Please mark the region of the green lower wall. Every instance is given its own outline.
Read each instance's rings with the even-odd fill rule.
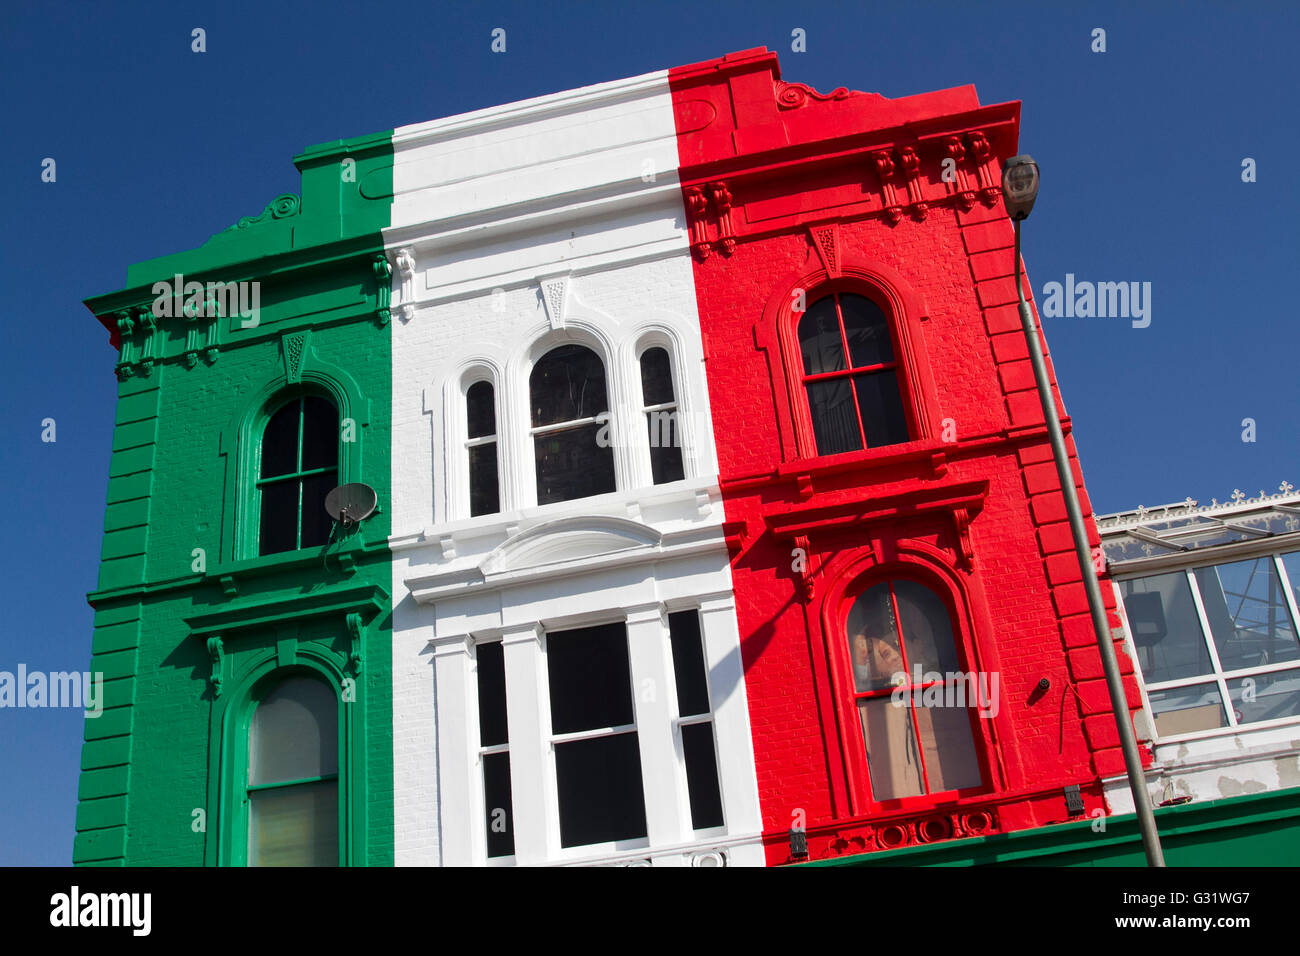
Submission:
[[[1300,864],[1300,787],[1267,793],[1156,809],[1155,816],[1167,866],[1176,867],[1288,867]],[[1104,818],[1104,830],[1096,829],[1102,820],[1071,823],[1018,832],[811,862],[802,866],[969,866],[1002,865],[1077,867],[1141,867],[1147,865],[1135,814]]]

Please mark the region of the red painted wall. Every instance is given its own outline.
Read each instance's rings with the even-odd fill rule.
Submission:
[[[1099,779],[1124,770],[1061,495],[1015,305],[1011,226],[1000,201],[1000,162],[1017,151],[1019,103],[980,107],[972,86],[895,100],[841,89],[825,95],[781,80],[775,54],[756,49],[671,71],[683,190],[695,256],[695,274],[743,650],[769,864],[789,862],[789,829],[804,826],[811,859],[976,834],[1020,829],[1068,820],[1062,787],[1079,784],[1088,814],[1105,812]],[[849,602],[868,585],[893,576],[925,582],[948,602],[966,669],[998,673],[1000,692],[996,717],[972,717],[985,783],[971,791],[874,802],[854,709],[844,620]],[[831,288],[869,295],[891,314],[913,438],[906,444],[818,458],[797,367],[796,304],[801,288],[809,305]],[[1133,710],[1139,706],[1130,660],[1117,645]],[[1095,546],[1095,527],[1076,458],[1074,469]]]

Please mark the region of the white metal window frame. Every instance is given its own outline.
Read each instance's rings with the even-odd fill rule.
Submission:
[[[1293,632],[1300,636],[1300,611],[1282,557],[1290,549],[1263,554],[1239,555],[1223,554],[1219,560],[1175,568],[1128,575],[1115,579],[1117,601],[1123,610],[1122,621],[1131,656],[1137,666],[1144,704],[1152,719],[1152,732],[1155,742],[1163,744],[1232,735],[1245,730],[1263,730],[1300,723],[1300,714],[1258,722],[1238,722],[1227,685],[1227,681],[1293,670],[1300,672],[1300,660],[1224,671],[1221,664],[1195,573],[1199,570],[1269,557],[1272,561],[1291,620]],[[1188,581],[1203,640],[1210,657],[1213,672],[1150,684],[1142,671],[1120,586],[1125,582],[1170,573],[1182,573]],[[1160,735],[1155,724],[1156,712],[1150,700],[1150,693],[1209,684],[1216,685],[1228,726],[1171,735]]]

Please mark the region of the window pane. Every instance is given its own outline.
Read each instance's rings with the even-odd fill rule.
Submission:
[[[568,847],[647,837],[644,800],[637,734],[635,732],[558,744],[555,751],[561,837],[561,846]]]
[[[644,405],[648,406],[671,403],[675,401],[669,356],[665,349],[656,347],[646,350],[642,355],[640,361]]]
[[[1194,573],[1221,665],[1225,671],[1290,661],[1300,660],[1300,649],[1280,579],[1271,556],[1197,569]]]
[[[1120,583],[1125,609],[1144,678],[1148,684],[1212,673],[1212,665],[1186,576],[1182,571],[1128,580]]]
[[[480,746],[487,747],[508,743],[505,675],[504,670],[503,644],[498,641],[476,644],[478,703],[480,738]]]
[[[885,582],[874,586],[862,594],[855,602],[850,612],[846,629],[853,666],[856,692],[882,689],[894,686],[894,675],[904,671],[898,635],[890,599],[889,584]]]
[[[630,724],[634,721],[630,681],[630,670],[625,624],[616,623],[607,625],[547,634],[546,655],[551,700],[552,732],[558,734]]]
[[[679,433],[676,426],[677,412],[664,410],[647,413],[647,420],[653,480],[656,485],[678,480],[684,477],[683,461]]]
[[[302,504],[302,533],[301,548],[318,547],[327,543],[334,523],[325,509],[324,502],[328,494],[337,484],[337,475],[333,470],[303,479]]]
[[[876,802],[923,794],[924,790],[920,758],[910,714],[910,707],[894,704],[889,697],[859,701],[859,712],[866,746],[872,793]]]
[[[607,429],[604,438],[608,438],[608,424],[595,423],[535,437],[535,451],[538,504],[576,499],[616,491],[616,483],[612,447],[607,439],[602,446],[598,441],[602,429]]]
[[[487,834],[487,857],[513,856],[514,849],[509,754],[505,752],[483,755],[485,810]]]
[[[923,675],[932,672],[944,673],[961,671],[948,609],[939,596],[923,585],[905,579],[893,582],[901,623],[903,646],[909,667],[914,670],[919,667]]]
[[[340,436],[337,412],[332,402],[316,396],[309,396],[303,399],[303,455],[302,468],[306,470],[325,467],[336,468],[338,463],[338,453]]]
[[[297,472],[298,437],[300,402],[294,399],[271,416],[263,433],[261,452],[261,478]]]
[[[468,437],[473,438],[493,436],[496,432],[493,387],[490,382],[480,381],[471,385],[467,392],[466,399],[467,403]]]
[[[878,305],[863,296],[847,294],[838,296],[853,368],[890,363],[894,360],[888,320]]]
[[[338,781],[324,781],[284,788],[249,793],[249,841],[248,862],[249,866],[339,866],[339,840]]]
[[[834,296],[829,296],[815,302],[807,311],[798,324],[798,332],[805,373],[809,375],[845,369],[840,329],[835,309]]]
[[[599,357],[589,349],[578,345],[565,345],[550,351],[538,362],[530,376],[530,390],[533,427],[591,417],[608,410],[604,367]]]
[[[716,759],[712,722],[685,725],[681,727],[693,828],[698,830],[723,825],[723,817]]]
[[[299,491],[299,481],[289,480],[266,485],[261,488],[260,543],[259,554],[264,555],[295,550],[297,546]]]
[[[890,370],[858,376],[853,379],[868,447],[879,447],[903,443],[910,440],[907,424],[895,371]]]
[[[249,751],[249,782],[254,785],[290,781],[333,774],[338,772],[338,702],[334,689],[321,680],[303,676],[290,676],[281,681],[263,698],[254,711],[250,728]]]
[[[668,618],[679,715],[684,717],[710,713],[710,707],[706,668],[698,612],[693,610],[669,614]]]
[[[829,455],[861,449],[862,443],[850,379],[845,378],[812,383],[807,386],[809,406],[818,454]]]
[[[968,707],[918,706],[916,712],[923,747],[926,775],[931,793],[980,786],[981,779]]]
[[[1235,679],[1227,681],[1229,693],[1239,725],[1300,715],[1300,670],[1288,670]]]
[[[1154,715],[1157,735],[1161,737],[1228,726],[1217,684],[1212,683],[1170,689],[1149,691],[1149,697]]]
[[[497,447],[496,441],[469,448],[470,494],[471,516],[494,514],[500,511]]]

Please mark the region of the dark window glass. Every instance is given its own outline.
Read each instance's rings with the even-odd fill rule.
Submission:
[[[530,391],[532,414],[532,425],[536,427],[593,417],[608,410],[604,367],[599,357],[589,349],[578,345],[565,345],[552,350],[539,360],[530,377]]]
[[[838,293],[818,300],[799,321],[798,330],[805,377],[826,376],[805,382],[817,451],[822,456],[903,443],[910,440],[906,413],[904,409],[888,318],[877,304],[863,296]],[[848,342],[850,365],[845,366],[842,339]]]
[[[503,646],[501,642],[479,643],[476,647],[480,746],[487,747],[504,744],[508,741],[505,677],[504,667]]]
[[[496,441],[469,447],[470,492],[471,516],[497,513],[500,509],[497,446]]]
[[[814,303],[799,322],[798,331],[804,366],[805,374],[812,375],[845,369],[843,346],[833,297],[826,297]]]
[[[811,383],[807,387],[808,397],[818,455],[829,455],[862,449],[862,442],[850,380],[845,377]]]
[[[303,434],[302,471],[320,468],[336,468],[338,462],[339,426],[337,412],[333,404],[328,400],[313,396],[303,398]]]
[[[330,490],[337,486],[337,475],[332,469],[325,473],[311,476],[303,479],[302,496],[302,534],[301,547],[306,548],[323,546],[328,541],[333,523],[324,506],[325,499]]]
[[[585,730],[626,725],[633,722],[633,705],[630,683],[630,670],[625,625],[618,623],[548,634],[546,651],[551,703],[553,733],[562,734]]]
[[[466,394],[469,438],[489,437],[496,434],[493,386],[489,382],[479,381],[470,386]]]
[[[724,823],[721,801],[712,721],[682,726],[682,734],[693,829],[701,829],[720,826]]]
[[[704,658],[698,611],[691,610],[673,613],[668,616],[678,703],[679,716],[686,717],[709,713],[710,709],[706,667]]]
[[[647,413],[647,422],[653,481],[656,485],[678,480],[684,478],[684,467],[679,435],[676,424],[677,412],[662,410]]]
[[[514,851],[509,753],[504,752],[483,755],[484,789],[487,837],[487,854],[489,858],[512,856]]]
[[[1120,587],[1131,632],[1144,678],[1151,684],[1214,673],[1213,667],[1190,586],[1184,571],[1178,571],[1122,581]]]
[[[656,347],[643,352],[640,361],[644,405],[649,406],[674,403],[675,399],[669,355],[665,349]]]
[[[907,424],[895,371],[888,370],[872,374],[857,376],[854,380],[868,447],[878,447],[902,443],[909,440]]]
[[[853,368],[859,368],[892,363],[894,358],[888,320],[879,307],[869,299],[857,295],[845,294],[838,296]]]
[[[617,489],[611,442],[600,443],[601,431],[610,427],[603,422],[535,435],[535,454],[538,504],[546,504],[612,492]]]
[[[297,549],[297,538],[299,511],[299,481],[289,480],[265,485],[261,488],[260,553],[264,555]]]
[[[570,847],[647,837],[647,831],[638,742],[636,732],[620,734],[556,744],[555,752],[561,838],[562,847]]]
[[[295,473],[298,469],[298,434],[300,414],[300,403],[294,400],[272,415],[264,430],[261,451],[261,477],[266,478]]]

